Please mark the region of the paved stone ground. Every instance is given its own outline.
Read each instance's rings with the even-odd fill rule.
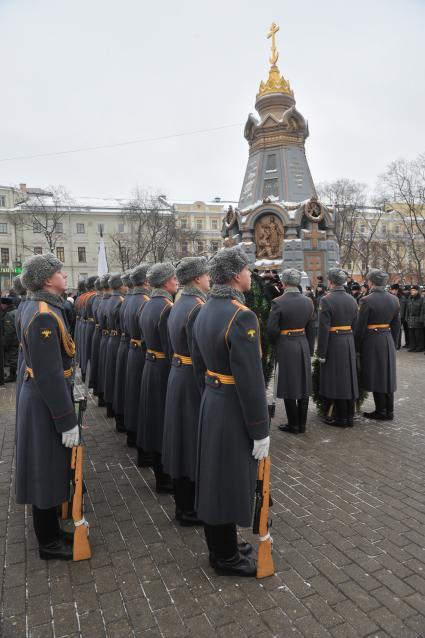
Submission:
[[[378,424],[359,419],[352,430],[339,430],[320,424],[313,410],[309,417],[308,432],[301,438],[279,433],[275,427],[282,419],[281,405],[272,427],[272,476],[274,556],[277,575],[262,581],[218,577],[209,566],[202,531],[178,527],[173,518],[172,497],[155,495],[153,475],[150,469],[139,470],[134,463],[134,454],[94,402],[90,402],[85,432],[88,456],[86,474],[88,489],[86,507],[91,526],[92,560],[79,563],[40,562],[30,518],[23,507],[14,503],[14,388],[0,390],[0,551],[3,568],[1,635],[5,638],[68,638],[187,637],[290,636],[312,638],[352,638],[358,636],[409,638],[425,635],[425,445],[424,356],[399,352],[399,386],[395,422]],[[249,530],[244,537],[252,541]]]

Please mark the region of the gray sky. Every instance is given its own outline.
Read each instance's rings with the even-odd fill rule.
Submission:
[[[160,0],[0,0],[1,41],[0,159],[160,136],[239,123],[236,128],[110,149],[27,160],[0,161],[0,184],[25,182],[34,186],[63,185],[75,195],[126,197],[136,186],[162,190],[174,199],[238,198],[249,151],[242,130],[249,111],[253,111],[259,81],[267,78],[270,41],[265,37],[272,20],[281,25],[277,38],[280,54],[279,67],[294,89],[298,109],[309,121],[310,137],[307,141],[307,155],[315,182],[347,177],[373,184],[389,162],[400,157],[410,158],[425,150],[424,32],[425,26],[425,2],[421,0],[359,0],[352,2],[337,0],[255,0]]]

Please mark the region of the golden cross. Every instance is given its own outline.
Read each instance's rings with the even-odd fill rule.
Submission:
[[[276,34],[279,30],[279,26],[275,23],[273,22],[271,26],[270,30],[267,36],[267,38],[272,38],[272,49],[271,56],[269,60],[270,64],[275,66],[277,62],[279,57],[279,54],[276,47],[276,42],[275,38]]]
[[[303,238],[306,239],[311,239],[312,241],[312,248],[317,249],[318,245],[318,240],[322,238],[322,240],[326,238],[326,232],[324,231],[319,231],[318,228],[318,224],[316,223],[312,223],[312,230],[310,231],[304,231]]]

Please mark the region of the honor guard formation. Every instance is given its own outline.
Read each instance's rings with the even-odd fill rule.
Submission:
[[[186,257],[178,263],[141,264],[128,272],[89,277],[80,288],[75,303],[75,329],[73,325],[72,306],[66,299],[67,279],[62,263],[51,254],[31,256],[24,264],[22,274],[13,287],[20,300],[18,307],[3,299],[5,347],[11,379],[16,378],[16,503],[30,505],[41,559],[83,560],[91,555],[83,509],[83,474],[81,424],[88,387],[125,438],[138,467],[152,467],[156,492],[174,495],[176,521],[182,526],[203,526],[211,566],[220,574],[263,577],[273,573],[269,528],[270,410],[262,364],[261,329],[256,313],[248,307],[244,295],[250,290],[252,276],[244,250],[235,247],[219,250],[212,258]],[[307,426],[309,401],[313,391],[312,356],[314,361],[325,424],[351,429],[360,392],[372,392],[376,408],[362,416],[370,420],[392,420],[396,385],[396,349],[400,347],[401,320],[411,350],[423,349],[423,305],[420,293],[413,285],[408,299],[397,284],[387,291],[388,274],[376,268],[369,272],[362,291],[340,268],[332,268],[316,290],[301,291],[301,273],[294,269],[284,270],[280,278],[272,274],[263,291],[272,303],[266,330],[275,352],[275,392],[284,402],[288,423],[280,425],[274,436],[303,435]],[[238,527],[252,527],[259,536],[258,552],[238,537]],[[79,366],[86,394],[77,400],[74,387],[75,365]],[[59,520],[73,517],[75,534],[63,531]]]

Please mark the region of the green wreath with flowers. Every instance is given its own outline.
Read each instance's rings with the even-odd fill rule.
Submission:
[[[326,406],[324,397],[320,393],[320,363],[318,357],[314,356],[312,363],[312,399],[315,404],[319,414],[322,417],[326,416]],[[360,411],[364,403],[368,396],[368,392],[362,389],[361,390],[360,379],[359,380],[359,398],[356,402],[356,410]]]

